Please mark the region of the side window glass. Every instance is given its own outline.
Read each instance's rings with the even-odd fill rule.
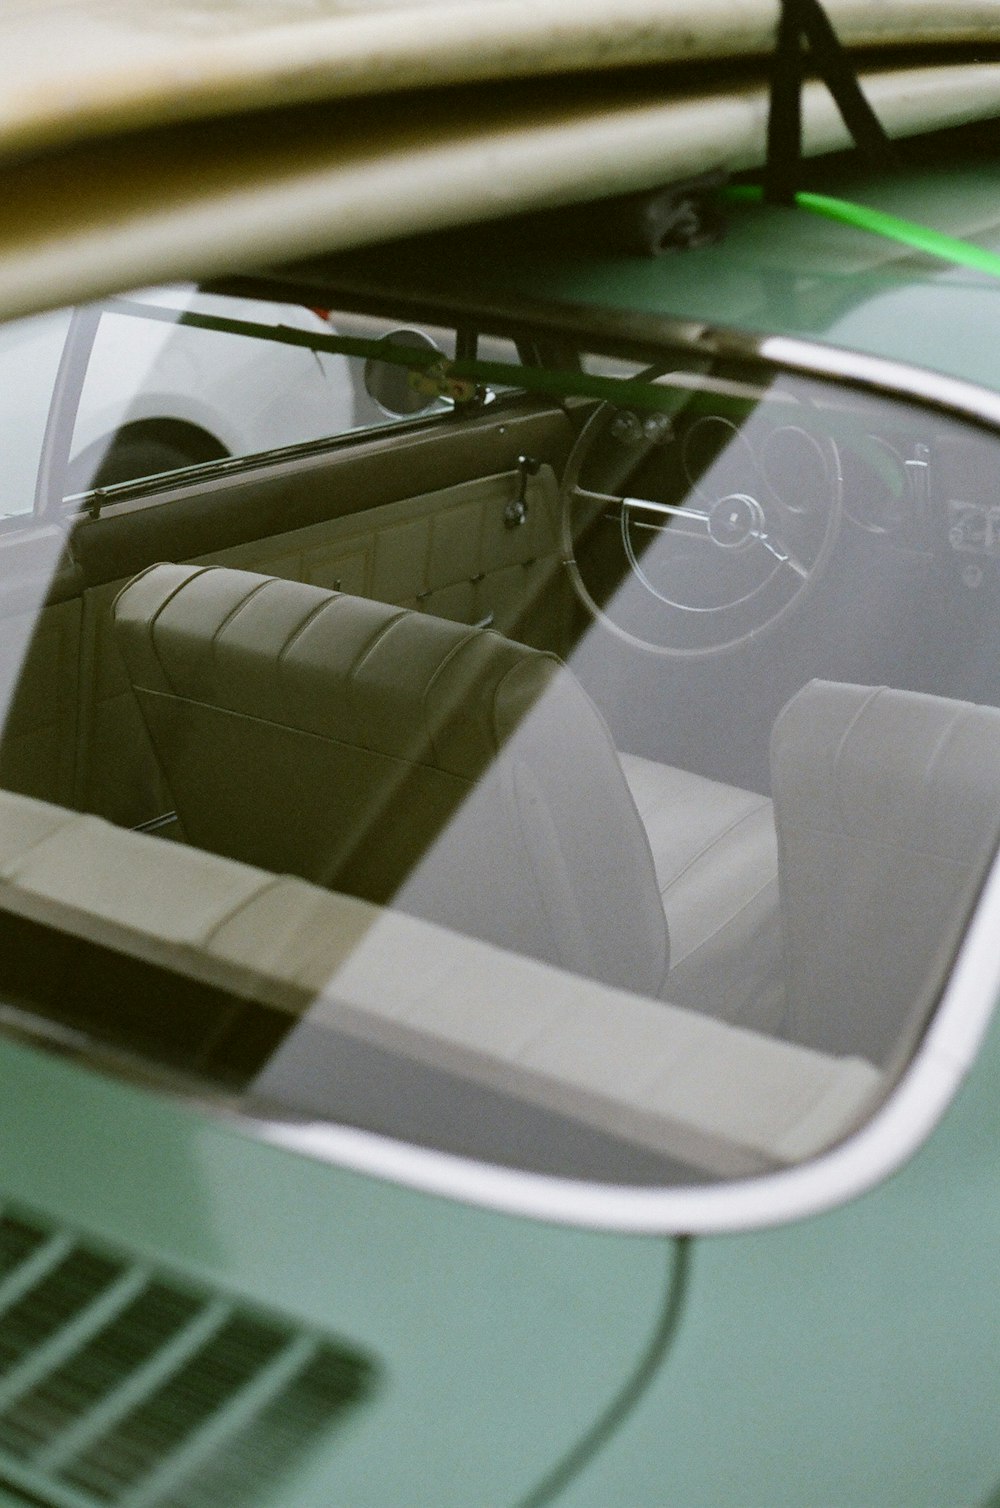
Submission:
[[[317,308],[207,295],[192,289],[169,288],[145,291],[102,314],[84,378],[71,444],[66,491],[68,496],[215,460],[253,455],[451,409],[452,403],[424,384],[423,391],[410,382],[405,366],[387,366],[394,382],[372,392],[372,357],[320,349],[308,340],[339,336],[368,343],[418,344],[454,357],[455,331],[411,326]],[[261,326],[295,331],[305,337],[304,344],[291,344],[259,334]],[[180,322],[181,317],[224,323],[228,329]]]
[[[519,367],[521,363],[521,354],[513,340],[503,337],[491,335],[481,335],[477,343],[477,360],[485,365],[487,370],[491,367]],[[495,376],[491,376],[486,386],[486,395],[488,400],[503,393],[518,391],[518,382],[516,376],[499,373]]]
[[[0,519],[26,516],[32,514],[38,469],[53,390],[70,321],[70,311],[63,310],[0,327],[0,355],[4,400],[0,416]]]

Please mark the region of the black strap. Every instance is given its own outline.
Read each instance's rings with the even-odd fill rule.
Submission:
[[[890,141],[862,91],[849,58],[819,0],[782,0],[774,58],[767,138],[767,155],[764,179],[764,197],[769,203],[792,203],[797,188],[801,158],[801,92],[804,70],[804,44],[808,42],[813,64],[827,86],[858,148],[877,166],[890,166],[897,160]]]

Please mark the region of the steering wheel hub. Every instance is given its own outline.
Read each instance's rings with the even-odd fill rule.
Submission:
[[[763,510],[758,502],[747,493],[732,493],[718,500],[707,511],[707,528],[710,537],[716,545],[727,549],[738,548],[761,536],[766,528]]]

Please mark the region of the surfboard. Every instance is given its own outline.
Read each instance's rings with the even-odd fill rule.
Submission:
[[[0,315],[83,301],[135,284],[216,276],[398,236],[652,187],[710,170],[736,171],[763,162],[769,91],[760,81],[665,95],[654,78],[643,87],[602,74],[472,86],[426,93],[417,110],[407,94],[302,107],[277,118],[263,113],[85,140],[9,163],[0,174],[5,212],[0,221]],[[1000,114],[1000,63],[872,70],[862,73],[862,85],[889,133],[898,136]],[[846,129],[825,87],[815,82],[804,89],[804,148],[813,154],[850,145]]]
[[[450,0],[113,0],[5,0],[0,13],[0,157],[35,152],[89,135],[109,137],[150,126],[326,100],[369,97],[456,84],[668,65],[665,88],[690,89],[690,69],[721,58],[741,66],[772,51],[779,0]],[[844,43],[854,49],[986,47],[1000,42],[1000,0],[826,0],[828,13]]]

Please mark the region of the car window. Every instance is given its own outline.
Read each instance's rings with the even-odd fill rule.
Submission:
[[[0,407],[0,452],[3,458],[0,478],[0,518],[19,518],[31,514],[34,507],[37,477],[56,378],[70,322],[69,311],[58,311],[32,319],[0,326],[0,371],[3,375],[4,402]]]
[[[681,1190],[754,1186],[842,1147],[886,1105],[954,1005],[952,967],[992,866],[1000,831],[1000,677],[992,627],[1000,594],[994,476],[999,440],[983,417],[754,359],[723,361],[679,347],[577,351],[522,365],[532,341],[484,335],[475,351],[437,327],[250,299],[190,302],[139,295],[104,309],[82,387],[71,467],[110,434],[117,465],[134,440],[146,470],[167,469],[178,430],[142,430],[150,415],[200,429],[253,468],[192,468],[166,494],[125,488],[106,455],[90,478],[114,495],[78,498],[46,525],[0,539],[3,697],[0,748],[0,1019],[57,1032],[241,1106],[257,1126],[304,1119],[410,1149],[580,1184]],[[380,425],[378,445],[302,444]],[[441,426],[399,422],[405,414],[450,414]],[[212,409],[252,437],[231,443]],[[9,329],[26,351],[43,326]]]
[[[450,359],[455,349],[455,329],[418,327],[316,307],[214,296],[179,287],[147,290],[102,311],[89,353],[74,424],[65,492],[69,495],[228,457],[244,457],[451,409],[448,398],[407,385],[402,368],[403,389],[372,392],[373,357],[322,349],[322,340],[339,335],[369,343],[413,341]],[[267,335],[283,331],[301,335],[301,344],[286,344]],[[216,327],[180,322],[181,317],[216,323]]]

